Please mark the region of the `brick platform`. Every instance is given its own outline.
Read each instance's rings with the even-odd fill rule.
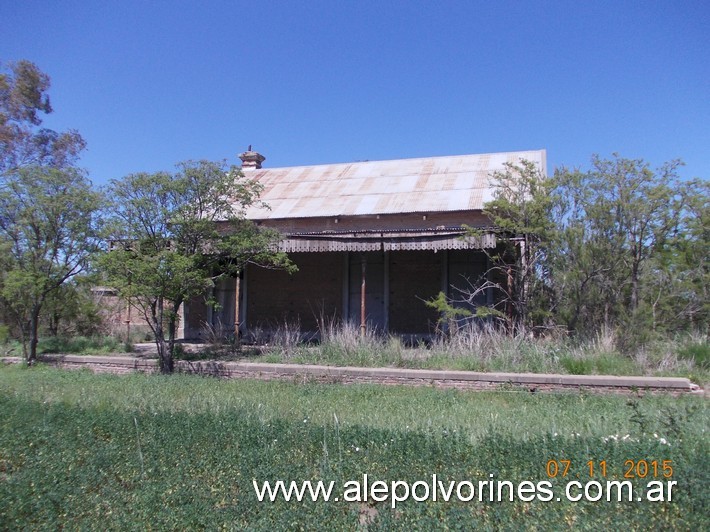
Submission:
[[[538,392],[581,390],[603,393],[639,393],[704,394],[703,389],[684,378],[646,377],[627,377],[596,375],[580,375],[493,373],[458,371],[385,368],[341,367],[310,365],[206,361],[176,361],[176,371],[181,373],[205,375],[226,378],[276,380],[305,383],[312,382],[349,384],[356,383],[369,383],[389,385],[429,386],[467,390],[518,390]],[[133,372],[158,373],[158,360],[125,356],[43,355],[41,362],[67,369],[89,369],[97,373],[125,374]],[[6,363],[19,363],[22,359],[15,357],[7,357],[0,360]]]

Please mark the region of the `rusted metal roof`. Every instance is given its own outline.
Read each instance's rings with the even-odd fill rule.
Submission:
[[[247,212],[247,217],[256,220],[383,214],[448,212],[482,209],[485,202],[492,199],[490,176],[492,172],[504,169],[504,163],[518,163],[524,159],[535,163],[546,173],[546,150],[528,151],[364,162],[281,168],[244,170],[246,176],[257,180],[265,187],[260,199],[271,209],[252,207]]]

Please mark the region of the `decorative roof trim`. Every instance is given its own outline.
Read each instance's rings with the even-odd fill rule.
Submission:
[[[342,233],[294,234],[283,240],[279,245],[279,250],[286,252],[322,252],[355,251],[359,252],[370,251],[446,250],[463,249],[485,249],[496,248],[496,236],[492,233],[486,233],[480,236],[466,236],[464,231],[458,231],[432,232],[422,231],[360,232]]]

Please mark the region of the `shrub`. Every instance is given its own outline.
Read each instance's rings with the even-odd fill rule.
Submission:
[[[565,356],[560,359],[560,363],[566,372],[573,375],[588,375],[593,373],[593,362],[589,359],[576,358],[569,356]]]
[[[38,348],[38,353],[89,354],[97,354],[117,352],[123,352],[125,348],[125,344],[121,340],[111,336],[89,337],[78,336],[69,338],[57,336],[39,339]]]
[[[696,367],[706,370],[710,369],[710,345],[706,342],[694,342],[683,347],[678,350],[678,358],[685,360],[692,360]]]

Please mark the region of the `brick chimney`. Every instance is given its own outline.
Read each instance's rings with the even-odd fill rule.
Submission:
[[[262,163],[265,159],[265,157],[259,153],[252,150],[252,146],[250,144],[247,150],[239,155],[242,162],[242,170],[248,170],[261,169]]]

